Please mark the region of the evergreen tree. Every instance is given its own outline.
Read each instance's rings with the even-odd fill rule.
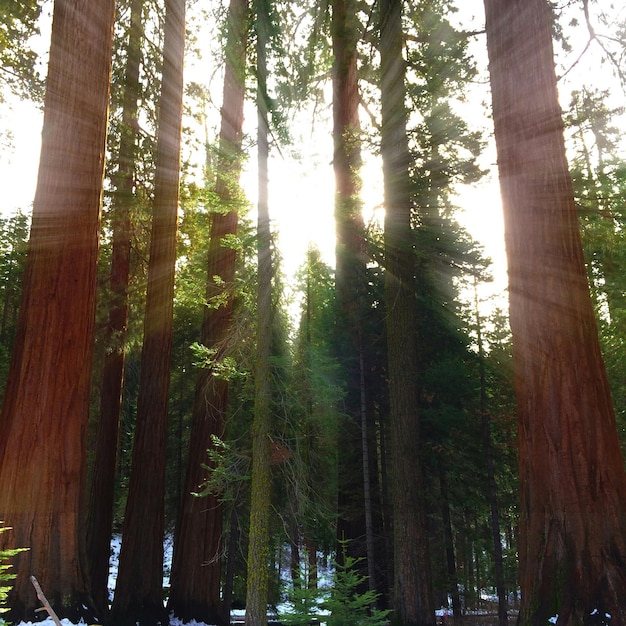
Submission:
[[[606,374],[599,347],[597,329],[587,282],[571,179],[566,158],[553,55],[551,6],[543,0],[485,1],[495,134],[504,211],[510,291],[510,308],[516,391],[518,402],[521,507],[520,512],[520,582],[522,594],[521,624],[541,624],[558,613],[561,624],[585,623],[591,615],[609,613],[617,624],[625,621],[624,602],[626,580],[624,576],[626,480]]]
[[[111,619],[117,624],[138,624],[155,625],[164,621],[166,617],[162,599],[164,519],[164,491],[168,403],[170,379],[174,286],[179,188],[183,85],[183,65],[185,38],[185,0],[168,0],[166,4],[163,69],[157,137],[156,172],[142,353],[136,427],[128,498],[124,520],[123,539]]]
[[[142,27],[142,0],[134,0],[131,4],[122,103],[122,124],[116,175],[113,180],[114,189],[110,214],[112,234],[112,245],[108,292],[108,316],[105,339],[106,347],[103,366],[99,413],[87,519],[87,549],[93,598],[102,614],[107,614],[109,601],[108,584],[110,545],[113,523],[116,465],[122,395],[124,365],[126,352],[126,332],[128,324],[128,298],[131,258],[131,217],[135,182],[135,158],[138,130],[138,109]]]
[[[78,619],[81,615],[91,621],[95,612],[90,596],[85,559],[84,500],[87,452],[85,438],[89,407],[89,391],[94,330],[99,217],[103,183],[114,8],[114,1],[59,1],[55,3],[47,79],[41,156],[16,337],[0,421],[3,427],[0,442],[0,480],[4,486],[0,498],[0,518],[12,526],[11,540],[15,547],[29,547],[15,561],[16,582],[9,595],[10,620],[33,620],[38,602],[29,577],[35,574],[58,616]],[[8,537],[1,535],[0,549],[8,548]]]

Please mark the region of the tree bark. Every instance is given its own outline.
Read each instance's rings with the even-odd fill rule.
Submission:
[[[8,601],[11,621],[33,620],[38,602],[29,576],[36,575],[58,616],[93,621],[94,609],[90,596],[85,555],[84,495],[86,462],[86,439],[93,346],[99,221],[103,181],[114,10],[114,0],[56,0],[55,4],[46,90],[41,154],[18,326],[0,422],[0,516],[14,531],[0,535],[0,547],[29,547],[14,560],[17,577]]]
[[[405,104],[405,65],[402,48],[402,0],[383,0],[381,4],[380,45],[381,67],[381,114],[382,118],[381,151],[383,166],[385,205],[384,241],[385,255],[385,295],[387,310],[387,343],[390,409],[390,447],[393,486],[392,491],[393,511],[395,620],[405,626],[434,624],[435,620],[430,575],[430,566],[423,500],[423,492],[419,450],[420,442],[418,408],[417,318],[415,284],[415,264],[413,243],[408,141],[406,129],[407,115]]]
[[[597,329],[587,283],[571,180],[566,159],[553,56],[551,32],[552,16],[547,0],[485,0],[495,133],[504,211],[516,393],[518,402],[521,503],[520,516],[520,581],[522,593],[521,624],[543,624],[558,612],[558,624],[586,623],[594,611],[611,614],[613,624],[626,624],[626,510],[626,481],[606,375],[598,343]]]
[[[247,575],[245,625],[250,626],[268,626],[267,611],[269,591],[269,553],[271,497],[271,484],[270,451],[272,415],[271,398],[272,393],[270,359],[271,354],[272,302],[272,275],[271,238],[268,199],[268,110],[266,48],[268,40],[268,25],[269,20],[263,0],[256,0],[257,65],[258,163],[258,208],[257,246],[258,262],[257,323],[254,414],[252,426],[252,453],[251,494]]]
[[[340,429],[338,477],[338,500],[337,537],[339,542],[345,542],[337,552],[337,558],[341,561],[344,555],[358,559],[366,557],[362,564],[364,576],[374,565],[374,555],[368,552],[366,508],[363,466],[362,424],[361,405],[361,309],[365,282],[364,231],[362,214],[360,169],[361,165],[358,79],[357,74],[357,48],[358,36],[356,4],[353,0],[332,0],[333,87],[333,165],[335,176],[336,274],[337,327],[336,338],[337,353],[344,373],[345,396],[343,410],[345,422]]]
[[[222,530],[222,507],[218,494],[210,493],[201,499],[192,495],[206,479],[207,451],[212,445],[211,435],[223,437],[228,398],[228,381],[212,375],[210,369],[200,369],[197,377],[192,418],[189,455],[182,502],[176,529],[171,574],[171,586],[167,609],[186,622],[193,620],[221,625],[229,623],[229,614],[224,614],[220,601],[221,568],[219,555]],[[203,345],[216,351],[213,358],[217,361],[223,358],[227,350],[232,318],[233,289],[235,274],[236,251],[224,243],[225,238],[238,232],[237,188],[241,170],[241,149],[245,87],[245,66],[247,43],[247,0],[231,0],[228,12],[227,48],[220,136],[220,152],[215,190],[226,212],[216,211],[211,215],[210,238],[207,262],[207,303],[226,296],[218,308],[206,307],[200,340]]]
[[[159,622],[164,623],[167,617],[163,603],[164,490],[166,461],[167,422],[172,336],[174,284],[176,254],[178,195],[179,190],[185,27],[185,0],[168,0],[166,6],[163,71],[157,135],[156,171],[143,343],[136,426],[133,447],[128,498],[125,516],[117,582],[111,617],[111,623],[153,626]]]
[[[109,611],[108,581],[111,537],[113,524],[114,491],[125,355],[125,338],[128,319],[128,294],[131,248],[131,210],[135,180],[135,148],[138,129],[137,117],[139,94],[139,76],[141,56],[142,14],[143,0],[132,0],[122,107],[122,122],[117,174],[113,181],[114,189],[111,211],[111,227],[113,232],[112,253],[109,283],[110,297],[105,341],[106,351],[103,367],[99,417],[87,517],[87,554],[93,599],[102,615]]]

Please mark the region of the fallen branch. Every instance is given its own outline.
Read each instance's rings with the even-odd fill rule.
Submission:
[[[46,610],[49,615],[57,626],[62,626],[60,621],[58,617],[47,599],[44,594],[37,580],[34,575],[31,575],[30,579],[36,591],[37,596],[40,601],[43,605],[43,608],[37,610]]]

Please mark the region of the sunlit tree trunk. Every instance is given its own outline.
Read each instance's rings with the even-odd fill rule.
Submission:
[[[585,272],[572,187],[565,154],[561,113],[558,101],[551,35],[552,15],[547,0],[485,0],[496,143],[504,211],[516,393],[518,401],[521,504],[520,515],[520,544],[521,624],[545,624],[550,617],[559,614],[558,624],[586,623],[594,611],[611,614],[611,624],[626,624],[626,481],[609,390],[598,343],[597,330]]]
[[[269,554],[271,495],[270,441],[272,420],[271,405],[271,373],[270,366],[272,314],[272,275],[271,238],[268,199],[268,111],[266,50],[268,34],[268,16],[264,0],[256,0],[257,67],[257,102],[258,124],[257,142],[258,158],[258,208],[257,248],[258,260],[257,317],[254,416],[252,426],[252,457],[250,519],[247,570],[246,605],[245,626],[266,626],[269,591],[269,577],[270,561]]]
[[[417,319],[415,284],[415,257],[411,222],[412,202],[410,186],[408,141],[406,129],[407,115],[405,104],[405,66],[402,47],[402,0],[382,0],[381,5],[380,55],[381,59],[381,152],[383,163],[385,206],[384,240],[385,254],[385,294],[387,310],[387,342],[390,413],[390,454],[392,461],[392,488],[394,553],[394,605],[396,622],[405,626],[433,624],[435,620],[431,586],[428,541],[425,525],[422,478],[420,459],[420,440],[418,414],[418,396]]]
[[[176,527],[171,575],[171,586],[167,609],[186,621],[196,620],[204,623],[229,624],[229,615],[224,615],[220,602],[221,565],[219,555],[222,530],[222,508],[218,494],[209,493],[203,499],[192,495],[207,479],[207,472],[203,467],[210,463],[206,450],[212,446],[211,435],[223,437],[228,398],[228,380],[213,375],[209,369],[200,369],[196,382],[190,439],[189,456],[181,507]],[[241,149],[245,87],[245,64],[247,44],[247,0],[231,0],[228,13],[227,49],[220,135],[220,152],[215,190],[225,210],[211,213],[210,239],[207,266],[207,302],[211,303],[220,298],[220,307],[206,307],[200,340],[203,345],[215,351],[214,359],[219,362],[227,351],[232,318],[232,300],[235,275],[236,251],[223,241],[226,237],[236,234],[238,229],[238,187],[241,168]]]
[[[105,339],[106,349],[103,366],[100,408],[95,448],[95,456],[90,489],[87,524],[87,553],[93,600],[104,615],[109,609],[108,584],[110,548],[113,519],[115,473],[122,395],[122,386],[125,356],[125,339],[128,316],[128,291],[131,248],[131,212],[135,179],[135,148],[138,129],[137,119],[142,27],[142,0],[132,0],[122,107],[122,121],[117,174],[113,181],[114,191],[111,208],[112,252],[109,286],[108,320]]]
[[[40,606],[29,578],[35,574],[57,614],[78,620],[82,615],[90,623],[94,614],[88,582],[85,552],[84,496],[86,460],[86,438],[93,345],[99,222],[104,166],[114,10],[114,0],[59,0],[55,1],[45,103],[41,154],[17,333],[0,423],[0,518],[14,530],[0,535],[0,548],[21,546],[30,548],[15,560],[17,578],[9,599],[11,621],[35,620],[35,608]]]
[[[168,402],[172,337],[174,281],[175,272],[182,113],[183,65],[185,34],[185,0],[167,0],[164,33],[164,60],[157,135],[156,172],[141,367],[136,423],[128,498],[125,515],[117,581],[111,619],[116,625],[135,624],[152,626],[166,619],[162,593],[163,571],[164,507]]]

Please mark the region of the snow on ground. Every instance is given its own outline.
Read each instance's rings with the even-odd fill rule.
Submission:
[[[121,536],[115,535],[112,540],[111,545],[111,555],[109,573],[109,584],[108,582],[110,600],[112,600],[118,568],[118,561],[121,544]],[[172,549],[173,541],[171,537],[167,537],[164,546],[164,586],[169,586],[169,576],[171,565]],[[169,626],[213,626],[193,620],[184,624],[179,619],[172,616],[170,619]],[[16,626],[56,626],[52,618],[48,618],[42,621],[32,622],[21,622]],[[86,624],[82,619],[79,623],[72,622],[67,619],[61,619],[62,626],[80,626]]]

